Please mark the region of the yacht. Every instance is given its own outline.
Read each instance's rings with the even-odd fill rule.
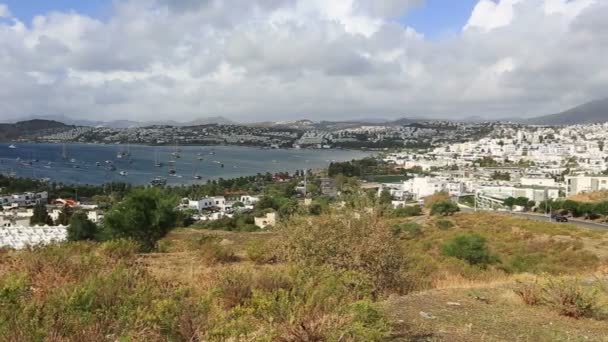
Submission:
[[[166,185],[167,181],[165,178],[160,177],[156,177],[149,183],[153,186],[162,186]]]
[[[199,175],[195,175],[193,178],[197,180],[201,180],[202,178],[203,177]]]
[[[128,174],[128,172],[126,171],[121,171],[118,173],[122,176],[127,176]]]
[[[17,147],[13,144],[12,144],[7,147],[11,149],[16,149]]]

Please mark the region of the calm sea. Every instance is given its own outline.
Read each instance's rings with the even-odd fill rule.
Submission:
[[[191,184],[219,178],[231,178],[269,172],[292,171],[302,169],[315,169],[325,167],[332,161],[343,161],[370,156],[368,152],[348,150],[266,149],[231,146],[185,146],[177,148],[173,146],[142,146],[78,144],[48,144],[16,143],[14,148],[9,148],[10,144],[4,142],[0,147],[0,174],[14,174],[19,177],[48,178],[53,181],[66,183],[99,184],[115,181],[127,182],[135,184],[146,184],[156,177],[166,178],[169,184]],[[171,168],[175,171],[175,175],[169,176]],[[161,163],[163,167],[157,167],[156,163]],[[200,180],[193,178],[200,175]],[[178,159],[173,153],[180,155]]]

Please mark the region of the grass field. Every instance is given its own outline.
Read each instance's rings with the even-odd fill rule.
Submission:
[[[482,213],[461,213],[448,217],[389,218],[365,211],[360,213],[343,212],[291,220],[280,229],[255,233],[178,229],[162,239],[157,252],[141,254],[129,242],[73,243],[28,251],[1,251],[0,256],[0,341],[80,341],[85,340],[158,341],[315,341],[578,341],[605,341],[608,312],[607,258],[608,234],[575,227]],[[476,233],[486,238],[488,249],[501,261],[484,268],[470,265],[463,261],[443,254],[441,246],[463,233]],[[593,302],[593,308],[581,307],[581,318],[565,317],[554,298],[572,298],[581,303]],[[528,306],[517,292],[525,284],[534,284],[551,280],[561,287],[538,287],[539,302]],[[391,226],[412,222],[405,235],[395,237]],[[576,279],[577,285],[569,288],[562,285],[562,279]]]

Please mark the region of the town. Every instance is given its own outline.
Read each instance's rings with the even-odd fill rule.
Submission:
[[[302,205],[309,205],[316,196],[330,197],[339,201],[341,191],[335,184],[335,176],[357,177],[361,187],[380,196],[384,193],[390,195],[392,208],[400,208],[424,204],[425,198],[438,193],[444,193],[464,210],[482,210],[520,212],[533,212],[558,219],[565,219],[555,213],[560,209],[559,202],[582,194],[608,191],[608,152],[603,149],[608,136],[608,123],[602,124],[562,126],[530,126],[508,123],[494,123],[481,126],[459,125],[448,125],[450,135],[441,137],[447,141],[442,143],[431,139],[427,148],[391,149],[371,158],[377,168],[352,172],[352,162],[332,163],[327,172],[310,173],[311,181],[307,186],[302,173],[276,174],[254,193],[241,192],[237,195],[222,195],[182,198],[177,208],[187,213],[194,222],[220,221],[256,212],[257,216],[251,218],[250,224],[260,229],[274,225],[281,215],[274,212],[254,210],[268,184],[277,183],[292,187],[290,196],[300,200]],[[65,210],[85,212],[88,220],[96,224],[103,224],[104,210],[91,201],[78,201],[73,198],[55,198],[50,200],[47,192],[5,194],[1,199],[0,225],[4,229],[0,245],[22,248],[27,245],[66,239],[66,226],[69,222],[60,218]],[[418,141],[442,131],[437,129],[368,127],[320,134],[316,131],[306,132],[295,141],[304,146],[324,146],[352,134],[380,137],[398,137],[403,141]],[[153,143],[161,143],[164,131],[156,128],[115,130],[103,129],[77,131],[86,136],[104,136],[104,142],[127,141]],[[44,205],[50,220],[38,229],[30,224],[36,205]],[[169,132],[183,143],[194,143],[185,132],[192,133],[191,129],[172,128]],[[591,218],[601,217],[600,209],[587,206],[586,212],[576,211],[568,214]],[[475,134],[480,134],[480,127],[491,128],[478,139]],[[297,134],[284,132],[283,138],[295,139]],[[47,139],[61,139],[75,136],[48,136]],[[311,184],[317,184],[318,191],[307,191]],[[469,135],[458,133],[470,130],[477,133]],[[220,129],[215,126],[204,128],[203,133],[208,129]],[[350,168],[340,169],[341,164],[347,164]],[[273,140],[282,135],[275,133]]]
[[[325,122],[315,123],[305,120],[301,120],[295,123],[275,123],[263,125],[237,125],[215,124],[182,127],[176,126],[159,126],[124,128],[90,127],[67,127],[60,132],[21,137],[20,141],[97,143],[104,144],[186,145],[240,145],[273,148],[333,148],[374,149],[428,147],[444,143],[464,142],[491,132],[495,123],[463,123],[440,121],[376,124],[362,123],[332,124]]]

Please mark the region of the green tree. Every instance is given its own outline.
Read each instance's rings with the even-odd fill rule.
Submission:
[[[69,222],[69,225],[67,229],[67,237],[68,241],[95,240],[97,240],[99,231],[97,225],[88,219],[86,214],[83,212],[78,212],[73,214]]]
[[[148,251],[153,249],[156,242],[167,234],[176,224],[178,217],[178,213],[175,208],[178,202],[178,198],[174,196],[167,196],[167,194],[158,188],[136,189],[125,197],[123,201],[113,207],[105,217],[104,232],[109,239],[122,239],[120,238],[132,239],[140,243],[143,249]]]
[[[70,224],[70,221],[74,213],[72,209],[72,208],[65,204],[61,211],[55,224],[59,225],[63,225],[66,226]]]
[[[431,215],[441,215],[446,216],[454,214],[454,213],[459,211],[459,208],[457,204],[449,200],[443,200],[445,201],[440,201],[433,204],[431,208]]]
[[[380,194],[379,199],[379,203],[382,205],[391,205],[392,201],[392,196],[389,190],[387,189],[383,189]]]
[[[465,261],[472,265],[477,265],[483,267],[500,261],[497,256],[491,254],[486,245],[486,239],[482,236],[476,233],[472,233],[470,234],[464,234],[456,236],[456,237],[442,246],[442,251],[444,255],[457,258]]]
[[[53,222],[47,211],[46,206],[44,203],[40,203],[35,206],[33,211],[33,215],[30,219],[30,224],[33,225],[51,225],[54,223]]]
[[[513,197],[509,197],[504,201],[504,205],[510,209],[508,210],[512,210],[515,205],[515,203],[516,199]]]

